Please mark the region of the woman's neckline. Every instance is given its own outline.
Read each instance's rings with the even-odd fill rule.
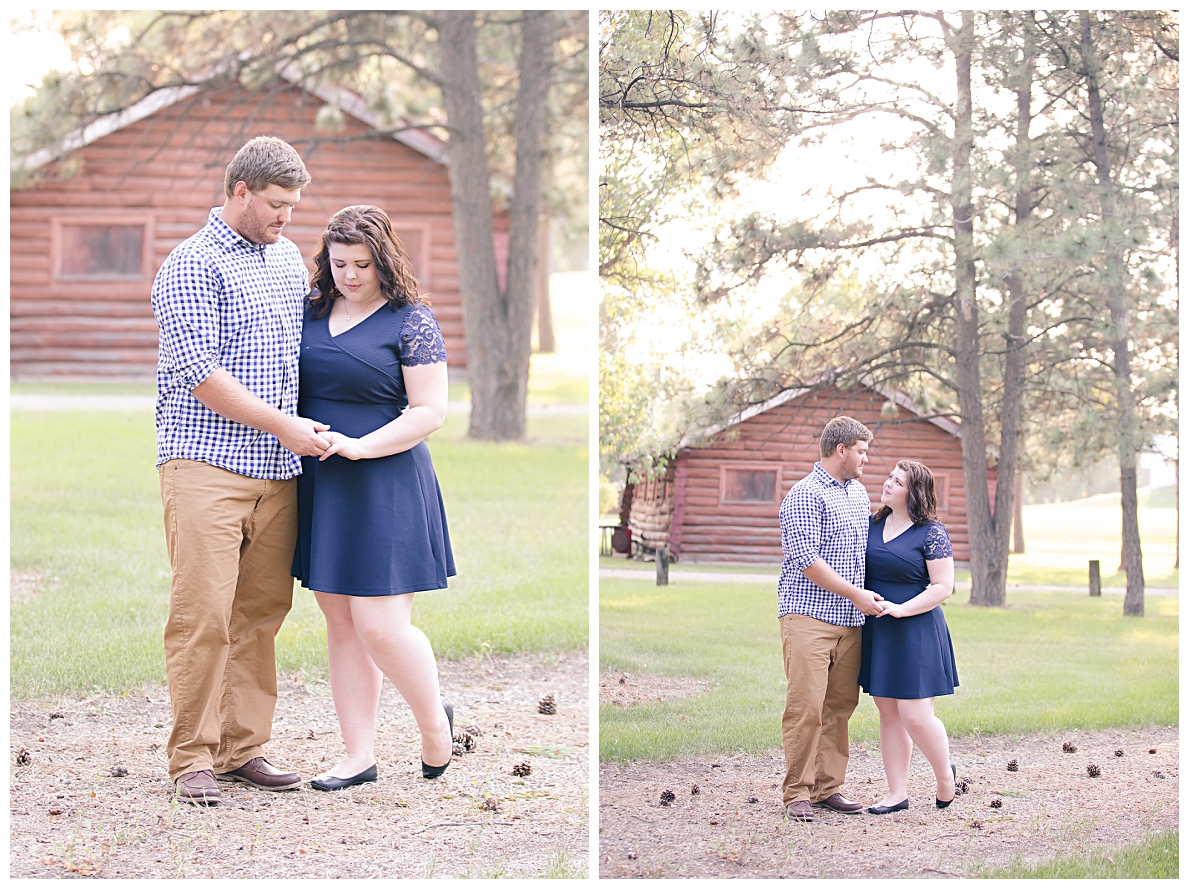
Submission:
[[[353,330],[359,327],[365,323],[383,307],[387,304],[387,299],[379,303],[366,314],[361,317],[349,326],[335,333],[331,328],[331,320],[334,313],[332,306],[332,311],[326,316],[328,333],[331,338],[336,338]]]
[[[881,538],[885,544],[897,539],[905,534],[912,528],[917,526],[909,519],[907,524],[891,536],[887,536],[887,530],[891,527],[888,520],[893,516],[890,512],[882,519],[883,527],[881,533]]]

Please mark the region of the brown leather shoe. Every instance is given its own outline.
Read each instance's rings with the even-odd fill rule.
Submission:
[[[175,795],[179,801],[202,806],[213,806],[218,804],[221,794],[217,786],[213,770],[206,769],[182,774],[177,778],[175,784],[176,788]]]
[[[263,790],[274,791],[294,789],[300,786],[301,780],[297,773],[280,771],[267,762],[263,757],[255,757],[236,769],[217,775],[219,781],[239,781]]]
[[[789,819],[805,822],[811,822],[815,819],[812,807],[808,800],[799,800],[788,804],[786,807],[786,814]]]
[[[862,811],[863,805],[859,803],[850,801],[843,797],[841,793],[836,792],[830,796],[813,804],[818,807],[829,808],[838,812],[848,814],[852,814]]]

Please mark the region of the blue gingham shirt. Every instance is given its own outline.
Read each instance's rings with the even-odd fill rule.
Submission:
[[[299,354],[304,300],[309,290],[309,277],[297,245],[283,237],[271,245],[256,244],[243,238],[221,219],[217,208],[211,210],[206,226],[173,249],[155,277],[151,302],[159,328],[158,395],[156,410],[158,465],[175,458],[201,461],[246,476],[263,479],[287,479],[300,474],[300,458],[281,446],[275,436],[223,417],[200,403],[190,392],[221,367],[262,400],[289,415],[296,416]]]
[[[860,479],[852,479],[840,484],[816,462],[813,471],[794,485],[784,499],[779,512],[784,558],[778,586],[779,617],[791,613],[807,615],[835,625],[852,627],[864,624],[865,617],[848,599],[823,589],[807,579],[801,571],[821,558],[845,580],[862,589],[865,579],[865,556],[870,514],[870,498]]]

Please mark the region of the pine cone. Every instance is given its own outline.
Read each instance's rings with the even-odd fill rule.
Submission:
[[[484,733],[478,725],[470,724],[462,727],[462,731],[476,737],[482,736]]]
[[[975,829],[981,829],[983,825],[981,821],[976,819],[971,822],[971,827]]]
[[[700,790],[699,786],[695,784],[691,789],[691,795],[696,795],[700,794]]]
[[[661,792],[660,799],[660,804],[663,806],[670,806],[676,798],[676,794],[671,791],[666,789]]]
[[[1101,770],[1097,764],[1089,764],[1086,768],[1087,773],[1090,778],[1098,778],[1101,774]]]
[[[750,804],[755,804],[759,802],[758,798],[753,796],[751,796],[746,800]]]
[[[514,765],[512,769],[512,775],[518,777],[528,777],[532,772],[531,765],[526,761]]]
[[[1163,779],[1167,776],[1161,771],[1158,770],[1153,772],[1153,776],[1159,779]]]
[[[1001,798],[993,798],[990,802],[990,807],[995,808],[1001,808],[1003,803]]]
[[[462,744],[454,742],[452,746],[452,756],[456,756],[460,757],[465,754],[465,750]]]
[[[1077,752],[1077,746],[1072,742],[1067,741],[1063,743],[1062,748],[1063,752],[1068,753],[1073,753]]]
[[[474,737],[467,730],[458,730],[454,733],[453,740],[456,745],[460,745],[464,753],[472,752],[475,748],[477,743]]]
[[[1125,751],[1122,749],[1118,749],[1113,753],[1117,757],[1122,757],[1125,755]]]
[[[16,765],[28,765],[31,761],[31,755],[25,747],[19,747],[15,755],[15,761]]]
[[[1154,754],[1158,753],[1156,748],[1152,748],[1147,752],[1150,754]]]
[[[127,777],[129,773],[127,769],[121,766],[117,765],[112,767],[109,776],[118,778]]]
[[[556,703],[553,694],[548,694],[538,702],[538,713],[545,715],[555,715],[557,711]]]
[[[1019,769],[1017,759],[1012,759],[1008,761],[1006,768],[1010,772],[1018,772]]]
[[[956,795],[965,794],[969,792],[969,778],[959,778],[956,783]]]
[[[486,797],[481,805],[481,810],[495,812],[499,811],[499,800],[494,797]]]

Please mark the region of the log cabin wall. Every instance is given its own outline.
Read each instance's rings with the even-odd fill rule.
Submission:
[[[673,500],[675,475],[674,466],[670,464],[668,471],[663,475],[635,483],[632,488],[629,510],[629,522],[633,543],[650,552],[670,545],[670,531],[673,514]]]
[[[82,164],[79,174],[54,181],[54,165],[43,183],[10,193],[11,373],[15,379],[149,377],[155,375],[158,333],[149,302],[153,277],[170,250],[205,224],[210,208],[223,204],[223,173],[235,150],[255,135],[275,135],[290,141],[303,156],[312,178],[284,234],[298,245],[311,268],[318,237],[327,218],[347,204],[372,203],[387,211],[413,262],[415,274],[443,330],[451,366],[465,366],[466,358],[447,169],[430,157],[389,137],[359,138],[373,132],[368,125],[346,114],[342,136],[350,141],[310,143],[321,100],[292,86],[274,92],[267,101],[241,90],[193,96],[93,142],[76,153]]]
[[[886,399],[867,389],[848,393],[811,394],[759,414],[736,425],[705,447],[683,449],[678,455],[676,476],[683,481],[675,486],[672,511],[682,512],[682,522],[669,536],[677,538],[673,549],[681,561],[774,564],[783,561],[778,509],[791,486],[811,472],[818,455],[818,437],[827,420],[842,413],[863,422],[874,434],[862,480],[873,503],[877,504],[885,478],[899,459],[915,459],[927,465],[935,475],[941,520],[951,537],[957,562],[968,563],[969,547],[960,439],[902,408],[892,417],[880,415]]]

